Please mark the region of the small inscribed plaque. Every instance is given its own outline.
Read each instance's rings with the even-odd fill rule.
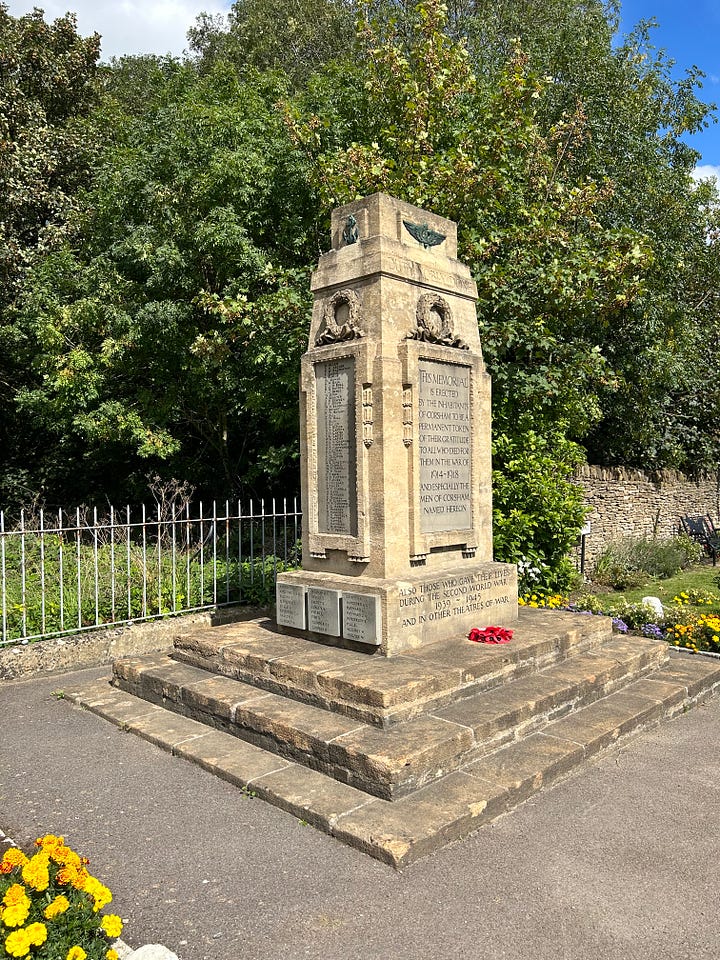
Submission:
[[[278,624],[304,630],[307,629],[306,619],[305,598],[306,588],[303,586],[278,582],[276,586],[276,620]]]
[[[308,603],[308,630],[336,637],[340,636],[340,591],[321,588],[309,587],[307,591]]]
[[[345,639],[373,645],[381,645],[381,614],[379,597],[362,594],[343,592],[342,597],[343,622],[342,635]]]
[[[471,465],[470,368],[421,358],[418,363],[419,383],[419,415],[418,420],[420,471],[420,513],[422,533],[430,533],[470,529],[472,525],[471,480]]]
[[[355,418],[355,364],[353,356],[315,364],[317,395],[316,409],[318,448],[318,532],[353,536],[357,535],[356,425]]]

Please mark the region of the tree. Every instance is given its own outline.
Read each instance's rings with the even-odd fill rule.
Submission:
[[[201,70],[205,70],[221,60],[230,61],[241,75],[248,71],[275,71],[286,77],[293,86],[301,87],[313,72],[332,61],[342,61],[355,45],[355,20],[357,12],[355,4],[341,0],[235,0],[226,19],[201,14],[188,35],[191,50],[197,58]]]
[[[70,14],[47,25],[39,10],[18,19],[9,16],[6,4],[0,3],[0,407],[0,445],[4,459],[0,488],[5,500],[33,488],[27,469],[27,451],[39,438],[25,432],[14,405],[15,390],[27,381],[31,347],[23,327],[17,323],[17,300],[28,272],[53,250],[60,248],[73,231],[78,192],[87,180],[96,145],[86,119],[97,100],[97,63],[100,39],[98,35],[85,39],[77,34],[75,18]]]
[[[36,454],[35,477],[53,499],[70,500],[142,495],[148,473],[183,477],[213,496],[233,496],[259,476],[272,477],[296,457],[297,390],[295,369],[306,340],[308,276],[297,267],[308,261],[314,219],[306,188],[274,104],[282,91],[275,80],[256,76],[245,84],[223,63],[201,79],[191,65],[143,62],[123,61],[114,76],[122,99],[131,96],[130,114],[120,99],[109,98],[95,120],[107,140],[103,157],[84,203],[80,240],[47,256],[27,281],[20,320],[32,342],[34,382],[18,392],[17,402],[26,422],[50,439]],[[126,81],[133,72],[153,93],[152,109],[140,116],[136,85]]]
[[[523,461],[526,523],[505,523],[500,543],[502,559],[539,559],[561,574],[562,560],[582,520],[582,508],[568,478],[582,453],[565,435],[580,437],[599,416],[598,391],[611,372],[589,331],[600,317],[608,325],[638,296],[649,253],[643,236],[630,228],[603,226],[601,216],[613,193],[609,183],[575,175],[570,161],[586,130],[582,110],[542,129],[536,110],[549,84],[532,72],[520,48],[491,82],[474,72],[465,46],[447,36],[444,9],[437,0],[425,0],[416,7],[413,21],[399,30],[385,20],[379,27],[367,20],[362,29],[365,108],[357,110],[357,97],[326,94],[326,113],[308,110],[307,101],[321,102],[319,83],[286,110],[295,141],[312,159],[326,208],[380,190],[443,213],[459,223],[459,255],[471,265],[480,293],[478,309],[483,346],[495,382],[494,403],[497,521],[517,510],[517,486],[499,482]],[[550,487],[540,481],[554,457],[553,524],[543,524]],[[531,443],[543,455],[522,459],[520,451]]]

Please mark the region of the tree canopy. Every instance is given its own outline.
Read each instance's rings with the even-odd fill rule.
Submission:
[[[150,473],[188,480],[209,496],[223,497],[293,485],[297,458],[297,368],[307,338],[310,270],[325,247],[330,210],[338,204],[380,189],[458,221],[460,255],[470,266],[479,288],[478,318],[485,357],[494,380],[496,543],[503,559],[531,558],[558,570],[582,518],[582,506],[569,478],[580,460],[701,471],[718,463],[718,209],[715,189],[692,178],[697,156],[681,138],[712,120],[712,110],[699,99],[697,70],[678,83],[646,23],[618,42],[618,8],[593,0],[523,0],[398,3],[393,0],[237,0],[226,20],[202,16],[191,33],[188,58],[126,57],[98,69],[98,38],[80,39],[71,16],[48,26],[39,12],[15,21],[1,3],[0,122],[3,126],[0,275],[5,461],[0,471],[0,492],[8,505],[38,494],[51,502],[139,497]]]

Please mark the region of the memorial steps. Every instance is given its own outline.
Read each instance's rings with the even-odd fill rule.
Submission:
[[[116,661],[112,678],[64,693],[67,698],[297,816],[365,852],[398,867],[486,824],[627,734],[685,710],[720,686],[720,662],[674,654],[660,641],[613,636],[608,619],[524,609],[510,645],[490,646],[455,637],[390,659],[333,647],[278,631],[269,620],[229,624],[178,638],[172,653]]]

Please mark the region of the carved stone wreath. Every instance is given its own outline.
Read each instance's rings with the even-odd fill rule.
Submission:
[[[469,346],[460,338],[455,336],[452,313],[449,303],[442,297],[437,294],[425,294],[419,298],[416,310],[417,328],[408,334],[408,339],[412,339],[468,350]]]
[[[362,338],[365,334],[359,326],[361,315],[361,307],[359,297],[354,290],[346,288],[335,292],[326,302],[323,314],[323,325],[315,340],[315,346],[321,346],[344,341]],[[340,325],[337,321],[338,308],[346,304],[348,308],[348,315],[346,321]]]

